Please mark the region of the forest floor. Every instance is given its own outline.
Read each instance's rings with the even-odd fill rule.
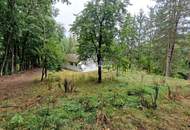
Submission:
[[[25,72],[23,72],[19,74],[15,74],[10,76],[6,76],[0,77],[0,101],[1,101],[6,98],[10,99],[11,98],[15,98],[23,93],[23,91],[29,87],[30,87],[33,82],[40,76],[41,70],[39,69],[35,69]]]
[[[8,129],[33,130],[74,130],[78,129],[85,130],[190,130],[190,82],[175,78],[165,78],[161,76],[151,75],[144,72],[132,71],[128,71],[117,77],[115,73],[104,71],[103,76],[103,83],[99,84],[96,82],[97,78],[97,72],[89,72],[85,73],[66,71],[66,70],[59,72],[50,72],[47,80],[40,82],[40,70],[36,69],[20,74],[0,78],[0,130]],[[155,95],[155,87],[159,87],[159,94],[157,102],[157,109],[152,108],[152,99]],[[66,78],[71,83],[70,87],[74,86],[73,92],[67,93],[64,92],[64,82]],[[145,101],[143,105],[141,100]]]

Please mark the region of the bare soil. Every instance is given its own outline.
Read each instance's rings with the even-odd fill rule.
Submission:
[[[17,74],[16,74],[9,76],[4,76],[0,77],[0,103],[3,99],[4,100],[12,98],[15,98],[21,95],[27,88],[32,86],[32,83],[39,79],[41,72],[41,70],[39,69],[33,69],[31,70]]]

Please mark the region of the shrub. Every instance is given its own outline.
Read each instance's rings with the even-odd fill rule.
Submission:
[[[94,96],[90,97],[84,97],[79,99],[79,101],[87,113],[88,112],[92,112],[96,111],[96,107],[97,109],[99,105],[97,98],[98,97],[92,97]]]
[[[40,117],[32,114],[33,115],[29,115],[26,122],[26,128],[32,130],[39,130],[41,128],[42,122],[41,124],[42,121]]]
[[[65,79],[63,83],[59,83],[59,87],[62,91],[63,89],[65,93],[71,93],[76,91],[76,87],[74,81],[69,79]]]
[[[14,129],[21,126],[21,124],[22,126],[24,122],[24,118],[19,114],[15,114],[11,119],[9,125],[10,129]]]

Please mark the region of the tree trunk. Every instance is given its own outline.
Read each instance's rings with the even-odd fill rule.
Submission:
[[[173,29],[169,30],[172,32],[169,32],[169,40],[167,49],[166,60],[165,75],[167,77],[171,76],[172,67],[172,63],[174,52],[176,42],[176,38],[177,28],[178,22],[176,22],[175,27],[174,25]]]
[[[120,66],[116,65],[116,75],[118,78],[119,74],[119,67]]]
[[[5,75],[7,75],[9,71],[9,64],[7,60],[6,62],[4,72]]]
[[[169,29],[168,46],[167,51],[166,60],[165,75],[166,77],[171,76],[172,67],[172,63],[174,52],[174,50],[176,42],[178,24],[181,16],[181,10],[178,9],[178,5],[180,8],[181,4],[181,1],[180,0],[178,1],[173,1],[173,3],[168,3],[170,4],[170,8],[171,10],[169,16],[171,27]]]
[[[47,78],[47,72],[48,70],[47,69],[48,65],[47,60],[47,56],[45,56],[45,67],[44,65],[45,71],[45,78]]]
[[[45,77],[46,79],[48,75],[47,73],[48,69],[47,71],[48,68],[47,63],[47,58],[45,57],[42,70],[42,74],[41,81],[43,81]]]
[[[4,58],[3,62],[1,67],[0,76],[4,76],[3,75],[4,68],[7,60],[8,51],[8,47],[6,47]]]
[[[98,53],[97,60],[98,58],[98,83],[101,83],[102,81],[102,62],[101,57]]]
[[[4,58],[1,69],[1,75],[3,75],[3,71],[6,63],[7,61],[8,54],[10,51],[11,55],[11,73],[14,73],[14,44],[12,43],[13,41],[13,37],[15,29],[14,26],[15,28],[15,22],[13,17],[14,17],[15,8],[16,0],[8,0],[7,2],[8,9],[10,9],[10,14],[7,15],[7,19],[10,20],[7,22],[10,22],[10,27],[9,25],[5,38],[4,36],[5,40],[6,49]]]
[[[98,83],[101,83],[102,81],[102,52],[101,51],[102,47],[102,43],[103,39],[102,32],[103,21],[101,21],[100,24],[100,28],[99,32],[100,36],[99,34],[98,45],[97,54],[98,68]]]
[[[48,75],[47,72],[47,66],[45,66],[45,77],[46,79]]]
[[[20,70],[21,68],[20,72],[21,71],[25,70],[25,68],[24,64],[25,66],[24,61],[25,57],[24,59],[25,53],[25,47],[23,45],[22,47],[21,51],[22,49],[21,54],[21,66]]]
[[[43,81],[44,77],[44,68],[43,66],[42,71],[41,81]]]
[[[4,34],[4,40],[5,38],[4,42],[6,46],[5,53],[3,61],[1,68],[0,75],[1,77],[3,74],[3,70],[4,72],[5,65],[7,61],[8,55],[8,53],[10,49],[10,44],[11,38],[10,33],[7,32],[5,36]]]
[[[14,63],[14,47],[12,47],[11,52],[11,74],[13,74],[15,70],[15,69],[14,66],[15,68]]]
[[[166,61],[166,66],[165,70],[166,68],[165,72],[165,76],[167,77],[171,76],[171,71],[172,67],[171,69],[172,65],[172,61],[174,52],[175,44],[173,43],[171,44],[169,44],[168,47]]]

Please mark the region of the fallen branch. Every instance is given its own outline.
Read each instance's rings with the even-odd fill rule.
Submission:
[[[6,105],[4,106],[0,106],[0,108],[5,108],[16,107],[17,108],[21,106],[13,105]]]

